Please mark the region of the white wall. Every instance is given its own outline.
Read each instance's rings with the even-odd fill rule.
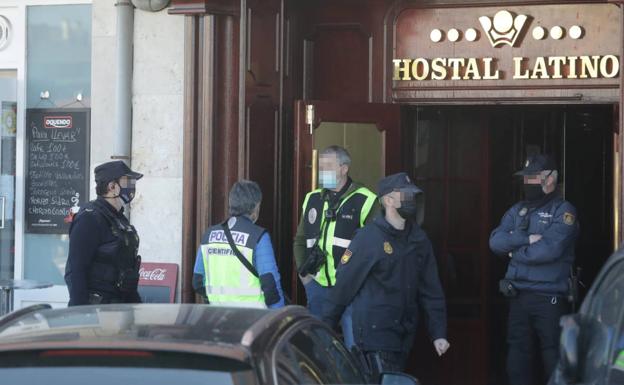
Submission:
[[[184,72],[184,17],[167,15],[166,10],[155,13],[147,12],[135,9],[134,33],[132,168],[146,175],[137,183],[137,196],[131,206],[131,221],[136,228],[141,238],[140,254],[145,262],[169,262],[181,265],[182,199],[183,84]],[[114,121],[115,73],[115,39],[116,29],[114,0],[98,0],[93,2],[93,67],[92,98],[92,136],[91,157],[92,167],[109,160],[113,149],[112,125]]]

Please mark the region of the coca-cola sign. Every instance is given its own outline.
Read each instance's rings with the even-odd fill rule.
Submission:
[[[148,270],[142,267],[139,269],[140,279],[150,281],[164,281],[166,276],[167,270],[162,268],[156,268],[152,270]]]
[[[172,303],[175,301],[175,294],[177,285],[178,271],[179,269],[177,264],[167,263],[158,263],[142,262],[139,272],[139,292],[142,297],[143,302],[150,303],[158,302],[159,303],[167,302]],[[167,297],[164,301],[162,289],[166,287],[165,294]]]

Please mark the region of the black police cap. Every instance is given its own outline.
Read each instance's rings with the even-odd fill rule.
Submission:
[[[541,172],[547,170],[557,170],[557,166],[551,156],[543,154],[535,154],[537,155],[532,155],[527,158],[524,168],[514,174],[518,176],[533,175],[539,174]]]
[[[140,179],[144,175],[133,171],[122,161],[112,161],[100,165],[95,168],[95,182],[109,182],[120,178],[124,176],[134,179]]]
[[[416,193],[422,192],[419,188],[414,185],[409,177],[404,171],[400,173],[394,174],[386,177],[380,180],[378,184],[377,193],[378,197],[381,197],[394,191],[410,191]]]

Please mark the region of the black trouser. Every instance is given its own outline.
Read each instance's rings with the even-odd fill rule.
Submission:
[[[510,303],[507,340],[508,346],[507,370],[510,385],[535,385],[547,382],[557,363],[559,354],[560,327],[559,323],[560,317],[568,312],[569,305],[565,298],[560,296],[547,296],[526,292],[521,292],[515,297],[510,299]],[[541,358],[546,378],[539,380],[534,379],[532,363],[537,352],[541,353]],[[535,346],[534,339],[538,342],[537,351]]]
[[[114,295],[109,293],[103,292],[89,292],[89,304],[93,305],[102,304],[109,304],[124,303],[123,299],[118,295]]]
[[[363,353],[369,368],[369,374],[373,383],[379,383],[381,373],[386,372],[404,372],[407,357],[406,353],[393,351],[365,351]]]

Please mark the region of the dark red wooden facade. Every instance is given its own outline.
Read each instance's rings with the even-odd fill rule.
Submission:
[[[195,300],[191,286],[193,259],[202,233],[209,225],[226,218],[228,189],[240,177],[259,181],[264,194],[259,224],[270,229],[276,249],[283,282],[287,291],[296,296],[296,280],[293,275],[292,248],[293,224],[299,216],[295,210],[307,185],[309,153],[298,153],[296,149],[310,149],[308,144],[300,142],[295,125],[305,119],[294,103],[298,100],[317,100],[334,102],[337,107],[368,103],[467,105],[503,102],[508,104],[593,103],[612,94],[617,96],[607,103],[617,104],[623,98],[619,79],[594,86],[574,85],[585,94],[583,101],[558,86],[520,87],[512,90],[512,96],[499,95],[492,89],[463,87],[419,90],[395,84],[392,80],[392,61],[397,43],[396,22],[404,10],[523,6],[609,3],[605,1],[550,1],[354,0],[173,0],[168,13],[186,18],[185,56],[184,197],[182,296],[184,302]],[[424,380],[450,384],[488,384],[488,311],[491,265],[475,265],[474,297],[451,296],[450,300],[458,311],[450,316],[452,353],[440,361],[428,351],[417,355],[418,367],[430,370]],[[455,262],[451,255],[487,255],[486,237],[491,227],[489,204],[488,145],[490,138],[485,127],[476,146],[481,146],[474,161],[481,173],[471,175],[430,174],[422,178],[422,183],[439,184],[445,195],[440,197],[442,226],[450,232],[458,229],[450,218],[450,188],[469,186],[481,194],[473,207],[487,219],[473,229],[480,242],[458,244],[450,235],[439,233],[443,250],[438,255],[441,274],[447,291],[453,292],[449,264]],[[446,149],[440,162],[450,162],[449,135],[453,135],[452,129],[442,127],[441,149]],[[619,170],[624,169],[619,152],[622,138],[615,134],[613,145]],[[405,168],[410,162],[410,149],[403,143],[398,145]],[[622,57],[624,37],[616,36],[616,52]],[[620,177],[614,181],[615,198],[621,197]],[[450,114],[444,124],[461,121],[463,117]],[[476,112],[473,118],[487,126],[484,118]],[[460,96],[444,97],[449,90]],[[622,226],[615,224],[615,231],[621,232]],[[623,217],[619,208],[616,221]],[[624,118],[620,107],[619,123]]]

